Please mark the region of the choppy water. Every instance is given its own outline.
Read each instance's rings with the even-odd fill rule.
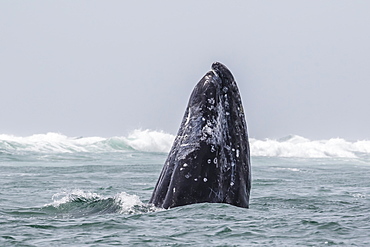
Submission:
[[[170,148],[173,136],[159,132],[137,131],[128,137],[100,138],[71,138],[56,134],[36,135],[29,137],[0,136],[0,246],[217,246],[327,246],[331,245],[350,246],[370,246],[370,156],[369,141],[351,142],[339,139],[312,141],[297,136],[293,136],[278,140],[251,140],[253,182],[249,210],[224,204],[197,204],[166,210],[157,209],[147,204],[167,155],[165,151]]]

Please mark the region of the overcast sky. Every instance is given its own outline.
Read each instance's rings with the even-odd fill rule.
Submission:
[[[70,136],[122,136],[137,128],[160,130],[176,135],[193,87],[208,70],[214,61],[221,61],[232,71],[240,89],[249,129],[249,136],[256,138],[277,138],[292,134],[296,134],[312,139],[323,139],[339,137],[351,140],[370,139],[370,1],[327,0],[215,1],[104,1],[12,1],[0,0],[0,134],[27,135],[50,132],[57,132]]]

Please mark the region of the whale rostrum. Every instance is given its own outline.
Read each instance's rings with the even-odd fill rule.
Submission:
[[[196,85],[192,93],[179,130],[149,202],[158,207],[169,208],[196,203],[225,203],[241,207],[248,208],[251,185],[251,171],[250,154],[246,121],[241,99],[237,85],[230,71],[222,63],[214,62],[211,68]]]

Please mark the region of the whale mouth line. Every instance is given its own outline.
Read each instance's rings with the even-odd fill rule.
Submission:
[[[216,75],[218,76],[217,72],[215,71],[217,70],[211,69],[211,73],[212,72]]]

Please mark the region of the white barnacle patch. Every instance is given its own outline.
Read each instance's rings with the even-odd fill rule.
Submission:
[[[207,162],[209,165],[211,163],[211,159],[208,159]]]
[[[236,152],[236,157],[239,157],[239,149],[237,149]]]
[[[227,115],[230,115],[230,113],[228,112],[224,113]]]
[[[232,148],[232,151],[235,152],[235,150],[236,149]]]
[[[203,178],[203,181],[206,182],[207,182],[208,179],[207,178]]]
[[[173,191],[174,194],[176,190],[176,189],[174,186]]]
[[[208,134],[210,137],[213,133],[213,131],[211,127],[207,125],[205,125],[202,130],[203,130],[203,133]]]
[[[232,182],[231,181],[230,186],[233,186],[234,184],[234,182]]]
[[[206,77],[206,79],[203,85],[207,85],[205,84],[209,83],[209,78]]]
[[[205,121],[206,120],[203,116],[202,119],[202,121]]]
[[[215,99],[213,98],[209,98],[208,100],[208,104],[209,103],[213,105],[215,103]]]
[[[194,181],[197,182],[199,180],[196,178],[194,178]]]
[[[190,121],[191,117],[191,114],[189,109],[187,117],[185,124],[186,127]]]
[[[180,171],[184,170],[183,166],[182,168],[181,166]]]
[[[215,157],[213,161],[214,164],[217,164],[217,157]]]
[[[215,147],[213,146],[215,145],[211,145],[211,151],[212,153],[216,151]]]
[[[185,163],[184,162],[183,167],[187,167],[188,165],[189,164]]]

